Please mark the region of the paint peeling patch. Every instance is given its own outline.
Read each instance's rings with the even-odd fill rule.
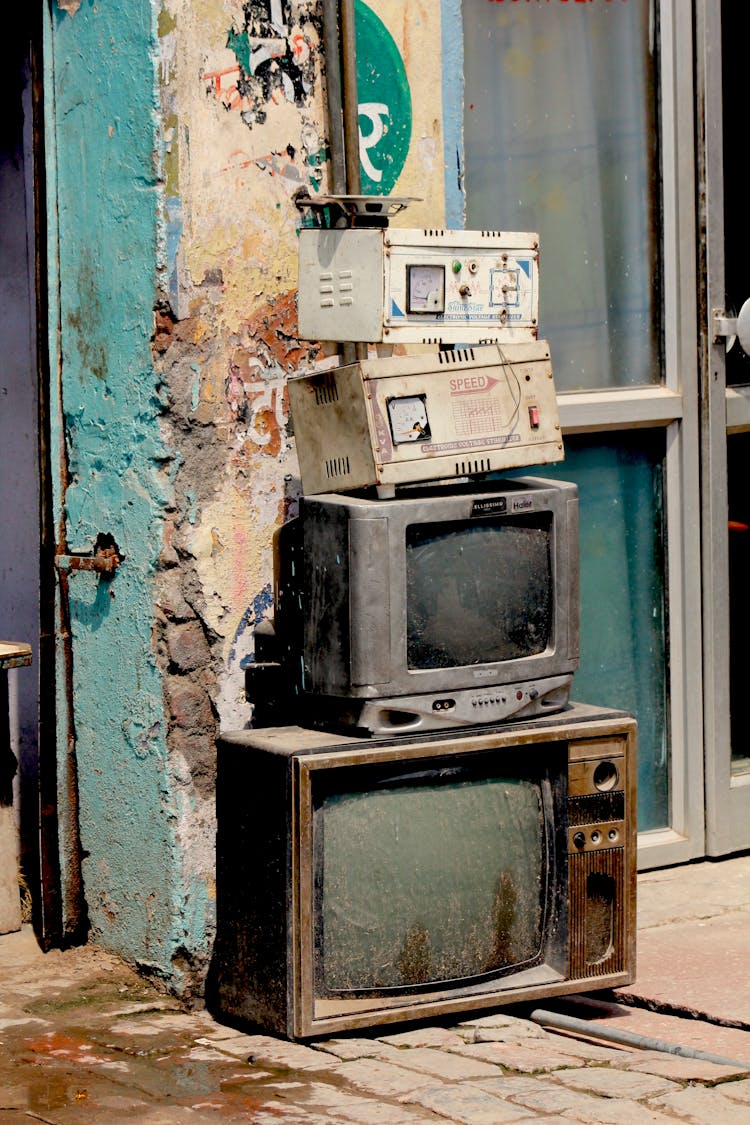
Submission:
[[[288,144],[285,151],[272,152],[255,160],[256,166],[270,176],[278,178],[292,196],[298,192],[301,187],[306,186],[314,191],[319,191],[323,176],[323,170],[329,155],[329,149],[320,143],[316,132],[308,126],[302,130],[303,151],[299,154],[292,144]]]
[[[166,352],[172,341],[176,319],[171,309],[162,302],[158,302],[154,310],[154,327],[152,337],[152,345],[155,352],[161,354]]]
[[[232,663],[237,659],[237,648],[249,629],[251,634],[261,621],[267,618],[273,607],[273,593],[271,583],[264,586],[244,612],[235,632],[229,658]],[[248,651],[245,656],[240,658],[240,666],[243,670],[249,664],[254,661],[254,654]]]
[[[273,363],[290,373],[298,369],[303,361],[310,362],[315,358],[318,348],[307,343],[301,343],[297,335],[298,330],[296,296],[296,291],[290,291],[269,300],[266,306],[258,311],[248,323],[248,329],[259,345],[259,351],[269,366]]]
[[[247,324],[248,345],[237,346],[231,356],[229,370],[224,382],[224,398],[229,408],[235,445],[232,462],[238,473],[247,470],[253,451],[260,451],[265,456],[276,458],[285,450],[287,442],[286,428],[289,415],[287,385],[288,375],[314,360],[318,348],[300,342],[297,336],[296,298],[293,291],[271,299]]]
[[[291,185],[294,191],[303,184],[303,177],[299,167],[295,162],[295,148],[290,143],[284,153],[273,152],[260,159],[256,160],[257,167],[272,176],[277,176],[286,181]]]
[[[270,374],[256,357],[236,354],[225,383],[225,396],[235,423],[235,435],[243,445],[246,440],[269,457],[278,457],[283,447],[286,421],[288,414],[286,386],[286,379],[282,373]]]
[[[82,0],[57,0],[58,6],[61,10],[66,11],[73,18],[81,5]]]
[[[162,7],[159,13],[157,26],[160,52],[160,70],[161,80],[165,85],[169,83],[171,79],[175,63],[177,44],[176,30],[177,22],[175,18],[166,7]]]
[[[286,0],[249,0],[236,15],[234,24],[228,29],[226,45],[235,57],[236,65],[222,70],[203,73],[205,88],[229,111],[239,112],[244,123],[250,128],[265,124],[269,105],[287,102],[302,107],[307,105],[315,85],[317,47],[320,40],[319,19],[310,9],[305,15],[304,21],[290,26],[290,3]]]

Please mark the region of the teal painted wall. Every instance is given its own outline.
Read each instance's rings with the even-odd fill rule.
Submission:
[[[53,6],[46,64],[49,150],[54,153],[59,263],[59,413],[53,420],[55,444],[67,462],[67,489],[58,488],[58,525],[63,524],[66,551],[90,552],[99,532],[113,536],[125,560],[112,580],[81,571],[70,574],[70,620],[73,643],[73,690],[83,876],[92,939],[169,976],[176,950],[203,941],[204,918],[183,895],[176,847],[173,787],[168,765],[162,679],[152,648],[154,576],[161,548],[163,515],[170,493],[170,455],[160,440],[161,388],[150,354],[159,241],[159,180],[155,16],[149,0],[133,0],[127,6],[83,3],[74,16]],[[185,936],[184,911],[191,910],[189,939]]]

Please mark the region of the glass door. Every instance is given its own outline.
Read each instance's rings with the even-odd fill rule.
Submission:
[[[699,103],[703,109],[700,134],[705,206],[703,362],[701,405],[702,450],[703,592],[705,630],[706,832],[708,854],[717,855],[750,847],[750,716],[747,710],[747,657],[750,625],[750,343],[741,310],[750,293],[750,210],[747,202],[744,142],[750,80],[746,60],[750,10],[727,0],[697,0],[698,72],[701,85]]]
[[[576,700],[628,709],[639,722],[639,863],[642,869],[704,854],[701,663],[698,413],[697,407],[695,165],[692,13],[680,0],[523,4],[462,0],[466,226],[476,229],[535,231],[540,234],[540,335],[549,341],[565,437],[565,462],[542,473],[578,481],[581,513],[582,607],[581,665],[573,686]]]

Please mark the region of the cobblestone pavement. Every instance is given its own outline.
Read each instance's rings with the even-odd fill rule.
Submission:
[[[748,1063],[720,1064],[658,1051],[623,1048],[550,1031],[511,1010],[448,1025],[338,1038],[303,1046],[266,1035],[246,1035],[216,1022],[204,1010],[187,1012],[115,958],[91,946],[41,954],[28,927],[20,933],[0,937],[0,1125],[41,1121],[57,1125],[138,1121],[145,1124],[253,1122],[257,1125],[319,1125],[333,1123],[400,1125],[429,1121],[485,1125],[521,1121],[566,1125],[573,1122],[627,1124],[685,1122],[719,1125],[750,1122],[750,1031],[725,1027],[721,1048]],[[687,1042],[689,1025],[707,1052],[714,1045],[699,1022],[641,1013],[661,1021],[657,1031],[674,1042]]]

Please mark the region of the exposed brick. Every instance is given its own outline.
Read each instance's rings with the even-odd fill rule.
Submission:
[[[167,626],[166,635],[170,662],[181,672],[190,672],[207,665],[210,659],[210,649],[203,630],[198,620],[177,624],[171,624]]]
[[[216,762],[213,739],[210,732],[195,733],[176,728],[170,733],[170,747],[172,751],[172,764],[175,777],[183,783],[192,782],[200,794],[212,798],[215,792],[216,772]]]
[[[156,604],[168,618],[177,621],[186,621],[195,618],[195,614],[191,607],[185,599],[182,586],[183,578],[180,570],[171,570],[159,575]]]
[[[201,731],[213,731],[215,723],[208,696],[204,689],[188,680],[173,678],[167,679],[166,686],[169,703],[171,720],[178,726],[186,730]]]

